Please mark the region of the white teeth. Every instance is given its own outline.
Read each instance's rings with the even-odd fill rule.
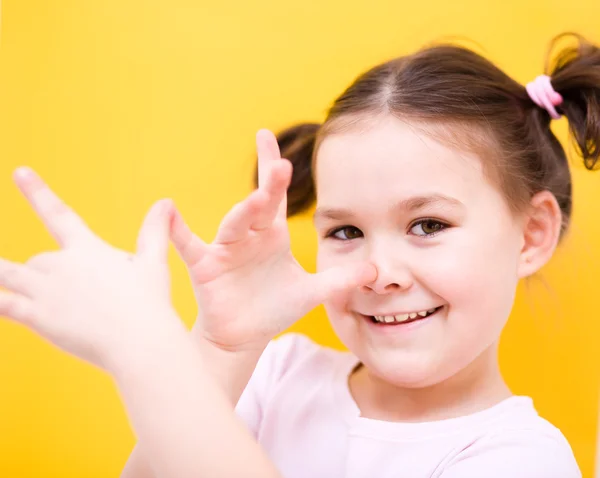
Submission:
[[[404,322],[410,319],[414,319],[418,317],[425,317],[431,314],[437,310],[437,307],[429,310],[410,313],[404,314],[400,314],[393,316],[389,315],[383,316],[374,316],[376,321],[382,323],[388,323],[397,322],[399,323]]]

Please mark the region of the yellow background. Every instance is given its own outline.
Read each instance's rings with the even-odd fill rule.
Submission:
[[[477,41],[482,51],[523,83],[541,73],[548,39],[563,30],[576,30],[600,42],[597,26],[600,4],[596,1],[533,0],[463,1],[431,0],[427,2],[322,0],[306,1],[268,0],[221,2],[182,0],[3,0],[0,69],[0,256],[21,260],[55,245],[13,187],[9,176],[15,166],[25,163],[35,167],[99,234],[119,247],[132,248],[142,216],[152,202],[161,197],[173,197],[195,230],[210,241],[223,214],[250,190],[255,130],[261,127],[276,129],[297,121],[321,120],[326,107],[356,75],[368,67],[442,37],[458,35]],[[522,288],[502,346],[502,366],[514,391],[533,396],[540,412],[562,429],[571,442],[586,478],[593,474],[600,363],[600,324],[597,308],[600,230],[598,218],[600,175],[586,172],[575,160],[575,214],[572,234],[539,280]],[[102,373],[56,350],[28,331],[9,322],[0,322],[0,477],[117,477],[135,441],[112,381]],[[309,269],[314,268],[315,240],[308,216],[291,221],[293,247],[300,261]],[[172,254],[176,306],[189,326],[194,319],[195,305],[183,266]],[[322,343],[339,346],[320,308],[296,325]],[[565,124],[561,121],[556,128],[565,140]]]

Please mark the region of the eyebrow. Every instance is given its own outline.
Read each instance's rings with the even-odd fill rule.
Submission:
[[[454,198],[440,194],[434,194],[423,196],[417,196],[401,200],[393,205],[392,210],[399,210],[405,213],[411,213],[426,207],[439,206],[447,206],[464,209],[464,204],[458,200]],[[317,208],[312,219],[315,221],[322,219],[337,220],[346,220],[354,218],[356,215],[352,210],[343,208]]]

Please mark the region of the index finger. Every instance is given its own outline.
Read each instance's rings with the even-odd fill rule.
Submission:
[[[68,246],[80,241],[93,237],[92,233],[80,217],[57,196],[49,187],[35,172],[28,168],[20,168],[15,171],[14,176],[15,183],[26,198],[51,234],[62,247]]]

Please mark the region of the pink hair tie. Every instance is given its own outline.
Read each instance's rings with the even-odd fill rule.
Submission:
[[[563,100],[562,96],[553,89],[549,75],[540,75],[531,82],[526,85],[527,92],[532,101],[542,108],[546,109],[547,111],[553,119],[558,119],[562,116],[556,111],[555,106],[560,105]]]

